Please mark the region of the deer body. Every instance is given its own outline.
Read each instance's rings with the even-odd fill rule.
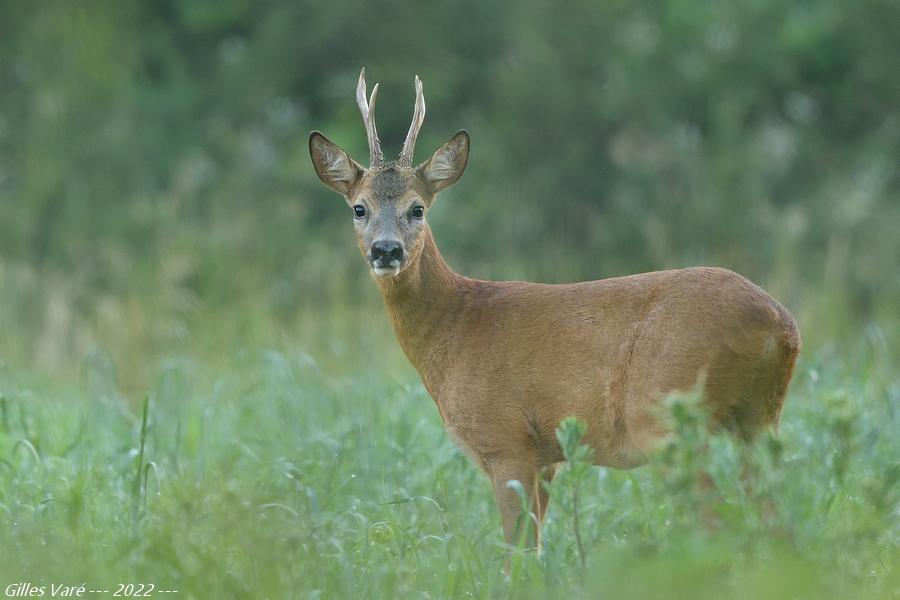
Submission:
[[[374,168],[364,169],[316,132],[309,141],[314,165],[324,182],[344,195],[355,210],[360,249],[371,265],[400,345],[438,407],[448,432],[491,479],[508,542],[516,540],[520,502],[506,482],[518,479],[530,496],[539,525],[549,500],[539,481],[553,476],[555,465],[564,459],[554,433],[562,418],[576,415],[588,424],[584,442],[593,447],[595,463],[620,468],[638,466],[667,431],[658,417],[658,403],[669,392],[702,386],[714,426],[727,427],[748,438],[765,426],[776,426],[800,344],[798,328],[789,312],[759,287],[734,272],[716,268],[692,268],[561,285],[471,280],[452,271],[441,256],[423,216],[437,193],[460,178],[468,157],[468,135],[462,131],[415,170],[411,166],[412,146],[403,165],[381,165],[376,132],[367,105],[364,111]],[[417,78],[417,110],[403,154],[425,117],[420,83]]]

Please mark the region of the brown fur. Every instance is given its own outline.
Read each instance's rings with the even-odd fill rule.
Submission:
[[[799,332],[791,314],[755,284],[730,271],[717,268],[693,268],[564,285],[471,280],[453,273],[442,259],[429,231],[421,252],[414,263],[396,277],[378,280],[393,327],[404,351],[421,376],[452,436],[492,479],[509,541],[519,509],[514,493],[505,487],[506,480],[519,479],[527,490],[535,490],[539,470],[563,460],[554,432],[562,418],[573,414],[588,423],[585,440],[594,450],[595,463],[624,469],[642,464],[655,443],[667,432],[657,418],[657,404],[669,391],[690,389],[705,375],[704,394],[713,411],[713,422],[749,438],[766,425],[776,426],[799,347]]]
[[[549,500],[539,481],[551,477],[563,457],[554,433],[562,418],[575,415],[587,423],[585,442],[593,448],[595,464],[627,469],[643,463],[656,443],[668,432],[658,417],[659,401],[670,391],[691,389],[701,382],[715,427],[725,427],[748,439],[765,426],[777,426],[800,344],[798,327],[790,313],[763,290],[740,275],[721,268],[689,268],[563,285],[472,280],[454,273],[440,256],[427,223],[407,217],[410,205],[431,206],[437,193],[461,177],[468,158],[469,137],[462,131],[416,169],[389,165],[366,171],[317,132],[309,138],[313,163],[324,182],[344,195],[350,205],[365,205],[369,216],[355,221],[361,250],[366,258],[373,241],[388,234],[404,244],[404,259],[397,275],[376,277],[400,345],[435,402],[449,433],[491,479],[508,542],[515,540],[520,501],[506,483],[516,478],[532,498],[534,515],[540,523]]]

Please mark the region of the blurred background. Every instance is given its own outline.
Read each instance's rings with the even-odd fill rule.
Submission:
[[[391,336],[379,297],[355,245],[349,207],[318,181],[308,160],[307,133],[318,128],[363,163],[367,156],[365,132],[352,95],[360,67],[366,66],[370,86],[381,81],[377,122],[387,155],[398,153],[412,114],[414,74],[422,76],[428,108],[416,158],[421,161],[459,128],[469,129],[474,144],[467,174],[429,213],[437,242],[453,268],[472,277],[560,282],[703,264],[730,267],[766,287],[796,314],[811,354],[871,337],[897,347],[900,299],[900,37],[888,23],[900,23],[900,4],[893,0],[744,1],[723,3],[435,1],[427,4],[221,0],[84,2],[0,3],[0,355],[4,368],[24,366],[39,372],[79,374],[93,360],[117,370],[123,386],[140,392],[167,357],[185,355],[209,359],[248,347],[313,347],[338,361],[361,340]]]

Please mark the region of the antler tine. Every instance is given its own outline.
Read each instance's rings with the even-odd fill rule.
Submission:
[[[363,119],[367,134],[369,147],[370,161],[370,167],[377,167],[381,165],[383,161],[383,155],[377,133],[374,117],[374,111],[379,85],[376,83],[367,103],[366,96],[365,67],[361,69],[356,91],[356,100]]]
[[[425,104],[422,81],[416,74],[415,81],[416,99],[412,121],[398,162],[402,166],[411,168],[413,165],[413,158],[416,141],[418,134],[424,120],[425,112]]]

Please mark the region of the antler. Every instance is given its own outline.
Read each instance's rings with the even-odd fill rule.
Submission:
[[[423,85],[417,74],[415,80],[416,99],[412,121],[399,160],[400,166],[411,168],[413,165],[413,155],[417,137],[425,116],[425,104],[423,92]]]
[[[360,74],[356,91],[356,98],[365,126],[367,133],[369,147],[370,161],[370,167],[377,167],[381,165],[384,159],[377,133],[374,117],[374,111],[379,85],[376,83],[367,103],[366,96],[365,67],[363,67]]]

